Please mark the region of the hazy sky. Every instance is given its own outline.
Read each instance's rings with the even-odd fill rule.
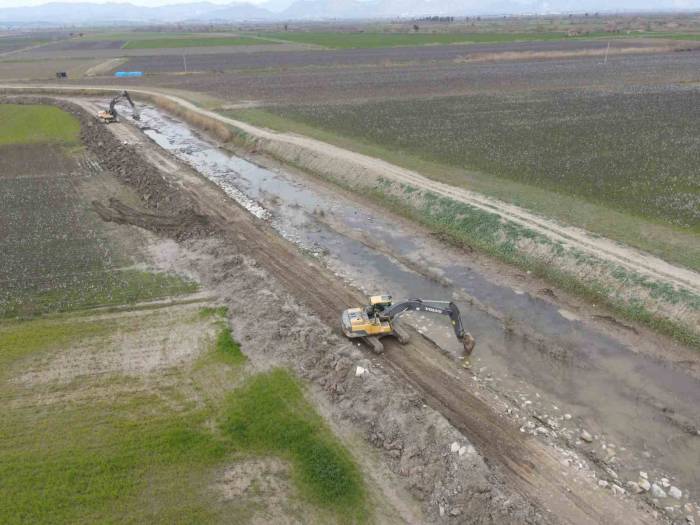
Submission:
[[[207,1],[216,4],[228,4],[234,1],[242,3],[261,3],[266,0],[0,0],[0,8],[7,7],[17,7],[41,5],[51,2],[68,3],[128,3],[145,6],[174,5],[172,4],[194,3],[200,1]]]
[[[190,3],[200,1],[207,1],[218,4],[227,4],[234,1],[242,3],[244,2],[256,4],[262,3],[266,0],[0,0],[0,8],[7,7],[16,7],[40,5],[51,2],[94,3],[121,3],[128,2],[136,5],[153,6],[183,3]],[[659,3],[661,3],[665,6],[672,6],[678,8],[689,8],[696,9],[700,8],[700,0],[667,0]],[[581,11],[586,9],[586,0],[582,0],[579,5]],[[611,10],[615,10],[615,0],[610,0],[609,5]],[[487,6],[490,2],[487,0],[483,3]],[[522,3],[533,3],[525,0]],[[640,4],[647,3],[642,0]],[[548,2],[544,1],[540,4],[545,4]]]

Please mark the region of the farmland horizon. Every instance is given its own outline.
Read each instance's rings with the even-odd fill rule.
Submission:
[[[312,20],[334,19],[338,20],[398,18],[416,18],[436,16],[469,17],[484,16],[552,16],[572,14],[591,15],[679,12],[690,12],[700,10],[700,0],[664,0],[660,2],[645,0],[622,0],[612,8],[608,3],[596,0],[574,3],[569,0],[556,0],[549,2],[530,0],[487,1],[461,0],[457,2],[417,0],[401,0],[397,2],[385,0],[253,0],[238,1],[210,0],[204,2],[193,2],[189,0],[143,0],[125,1],[103,0],[63,0],[58,2],[10,0],[0,0],[0,23],[7,25],[30,26],[35,24],[41,26],[82,25],[116,23],[163,23],[239,21]]]

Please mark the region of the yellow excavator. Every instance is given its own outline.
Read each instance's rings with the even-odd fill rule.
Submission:
[[[106,124],[114,123],[118,121],[118,114],[116,110],[116,104],[125,99],[130,105],[132,109],[132,118],[135,120],[140,120],[140,114],[130,95],[127,91],[124,91],[111,100],[108,110],[102,110],[98,112],[97,117],[99,120]]]
[[[462,343],[467,358],[475,347],[475,340],[469,333],[464,330],[459,310],[453,302],[414,299],[394,304],[390,295],[377,295],[371,297],[369,306],[348,309],[343,312],[341,318],[341,324],[343,332],[348,338],[362,338],[372,349],[376,353],[383,353],[383,346],[379,339],[386,336],[394,336],[402,344],[407,344],[409,340],[409,334],[396,323],[398,316],[408,311],[427,312],[449,316],[457,339]]]

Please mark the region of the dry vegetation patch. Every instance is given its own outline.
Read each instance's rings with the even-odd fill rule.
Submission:
[[[190,303],[151,311],[133,310],[118,316],[108,315],[94,320],[99,324],[107,323],[110,327],[109,332],[102,337],[85,339],[71,345],[67,351],[47,354],[27,367],[14,381],[25,386],[50,383],[69,383],[76,380],[91,381],[101,376],[118,374],[130,377],[143,377],[157,375],[167,369],[188,366],[210,346],[216,335],[217,324],[199,314],[200,304]]]

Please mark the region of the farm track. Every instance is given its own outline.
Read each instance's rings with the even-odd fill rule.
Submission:
[[[415,387],[423,396],[425,403],[442,413],[451,423],[473,442],[488,463],[505,483],[529,500],[539,505],[549,521],[565,523],[653,523],[652,518],[634,507],[634,502],[614,498],[609,492],[598,490],[591,480],[575,472],[565,470],[547,446],[530,436],[520,433],[515,425],[499,415],[483,400],[475,394],[475,384],[470,376],[455,368],[454,363],[437,351],[434,345],[414,332],[412,342],[406,347],[387,341],[385,354],[378,358],[386,367]],[[338,312],[350,305],[358,304],[365,299],[359,293],[348,288],[320,264],[306,257],[263,222],[258,220],[225,196],[217,186],[190,170],[183,167],[130,126],[118,124],[108,127],[119,139],[138,144],[147,159],[171,180],[187,191],[202,213],[226,236],[243,247],[245,253],[256,260],[283,288],[302,302],[330,326],[338,327]],[[97,108],[84,100],[74,100],[92,114]]]
[[[254,126],[199,107],[181,98],[170,95],[165,95],[153,90],[131,89],[132,93],[163,97],[186,110],[230,126],[247,134],[253,138],[286,146],[353,165],[370,176],[389,178],[454,200],[497,215],[503,219],[524,227],[548,237],[552,241],[607,261],[655,281],[662,281],[700,295],[700,273],[674,265],[654,256],[604,238],[595,237],[586,231],[576,227],[563,225],[520,208],[470,191],[434,181],[415,172],[397,166],[384,161],[303,136],[287,133],[280,133]],[[18,87],[0,85],[0,89],[10,92],[55,89],[61,92],[82,91],[93,89],[88,86],[77,87],[51,86]]]

